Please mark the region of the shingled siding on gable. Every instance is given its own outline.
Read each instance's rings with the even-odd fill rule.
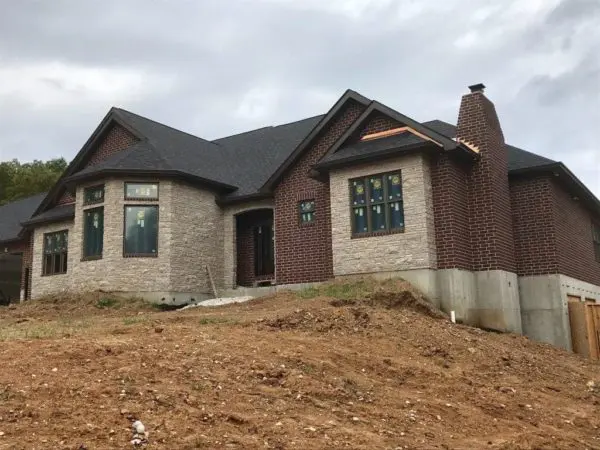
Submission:
[[[316,141],[284,177],[275,191],[275,218],[276,268],[276,280],[278,284],[286,284],[323,281],[333,277],[331,238],[330,196],[328,182],[320,182],[308,177],[310,169],[351,125],[366,108],[355,102],[349,104],[338,115]],[[301,226],[299,222],[298,201],[314,199],[316,209],[315,222]]]
[[[575,200],[556,180],[552,180],[552,189],[557,245],[559,273],[600,286],[600,262],[596,262],[593,245],[592,226],[593,220],[600,224],[600,215],[593,216],[579,200]]]
[[[516,264],[508,175],[508,155],[501,128],[493,103],[480,92],[476,92],[463,96],[458,118],[457,137],[478,146],[480,150],[480,157],[471,170],[469,180],[470,240],[473,257],[473,271],[500,270],[516,273]]]
[[[447,153],[433,156],[431,176],[433,199],[438,268],[443,269],[456,268],[466,270],[472,270],[472,253],[470,241],[469,222],[468,187],[469,167],[453,160]]]
[[[514,179],[510,181],[511,202],[513,215],[513,223],[518,272],[518,276],[528,276],[558,273],[558,257],[557,252],[552,180],[549,175],[536,178],[526,178]]]

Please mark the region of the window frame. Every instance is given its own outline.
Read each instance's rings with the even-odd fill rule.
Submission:
[[[351,237],[352,239],[401,233],[405,232],[404,192],[403,185],[402,168],[383,172],[374,173],[349,179],[348,183]],[[373,231],[371,213],[370,208],[374,205],[380,205],[384,207],[385,226],[385,230],[377,230]],[[399,202],[401,205],[402,214],[404,226],[396,228],[391,228],[391,222],[390,217],[387,211],[390,205]],[[400,187],[401,195],[399,199],[389,199],[388,191],[389,189],[386,177],[391,175],[398,175],[400,178]],[[383,201],[371,202],[371,193],[370,178],[380,177],[383,185]],[[368,231],[363,231],[357,232],[355,228],[354,209],[364,207],[367,218],[367,227]],[[364,185],[365,189],[365,203],[360,205],[354,205],[353,200],[354,200],[353,183],[360,180]]]
[[[125,181],[124,184],[124,197],[123,197],[125,201],[159,201],[160,193],[160,183],[152,181]],[[127,193],[128,189],[128,185],[156,185],[156,197],[128,197]]]
[[[68,229],[64,229],[43,234],[42,263],[42,277],[62,275],[66,275],[68,272],[68,254],[69,236],[68,238],[69,231]],[[46,250],[47,246],[47,237],[49,236],[58,235],[63,233],[66,238],[66,251],[48,253]],[[48,274],[46,270],[47,265],[46,258],[47,255],[52,255],[51,264],[53,270]],[[55,271],[55,255],[59,255],[59,261],[60,271]],[[63,265],[65,267],[64,272],[62,269]]]
[[[600,223],[594,222],[592,222],[592,238],[594,253],[595,261],[599,263],[600,263]]]
[[[307,226],[314,225],[316,221],[316,202],[314,198],[310,198],[312,199],[299,200],[297,204],[298,210],[298,220],[300,226]],[[313,206],[311,211],[304,211],[302,208],[302,204],[307,203],[312,201]],[[312,220],[306,222],[302,220],[302,215],[306,213],[312,213]]]
[[[160,209],[158,204],[148,204],[138,203],[136,204],[125,204],[123,207],[123,240],[122,242],[123,258],[157,258],[159,254],[159,239],[160,217]],[[126,253],[126,242],[127,220],[127,208],[131,207],[156,208],[156,220],[157,224],[156,237],[156,253]]]
[[[84,188],[83,193],[83,205],[86,206],[99,204],[104,203],[105,195],[105,185],[103,184],[97,184],[99,185],[90,186],[86,188]],[[95,200],[88,200],[87,195],[88,192],[92,190],[97,190],[99,189],[103,190],[102,191],[102,195],[101,199]]]
[[[82,250],[82,254],[81,261],[99,260],[103,258],[104,240],[104,206],[96,206],[98,207],[89,208],[83,210],[83,227]],[[90,212],[100,210],[102,211],[102,252],[98,255],[85,255],[87,240],[87,236],[86,229],[87,231],[86,213]]]

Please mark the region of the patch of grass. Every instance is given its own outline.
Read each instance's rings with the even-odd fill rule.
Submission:
[[[147,318],[143,316],[132,316],[128,317],[124,317],[123,320],[123,324],[127,326],[145,322]]]
[[[297,292],[297,294],[300,298],[307,299],[312,299],[317,297],[320,295],[320,291],[318,288],[314,287],[310,287],[301,290]]]
[[[233,323],[230,319],[221,317],[202,317],[199,321],[200,326],[201,325],[220,324],[229,323]]]
[[[119,303],[119,300],[113,297],[101,297],[96,303],[96,307],[100,309],[104,309],[116,307]]]

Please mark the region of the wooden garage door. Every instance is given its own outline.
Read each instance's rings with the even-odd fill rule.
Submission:
[[[588,301],[582,302],[579,297],[569,296],[568,306],[572,341],[572,347],[574,352],[586,357],[596,360],[600,359],[600,304]]]

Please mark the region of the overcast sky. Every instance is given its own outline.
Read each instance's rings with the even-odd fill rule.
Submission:
[[[600,7],[600,0],[188,0],[87,0],[0,0],[0,160],[17,158],[23,161],[59,157],[71,160],[113,104],[205,138],[210,139],[266,125],[283,123],[326,112],[348,87],[418,120],[441,119],[455,124],[461,95],[468,91],[467,86],[481,81],[487,85],[486,95],[496,104],[507,142],[563,162],[600,197]]]

